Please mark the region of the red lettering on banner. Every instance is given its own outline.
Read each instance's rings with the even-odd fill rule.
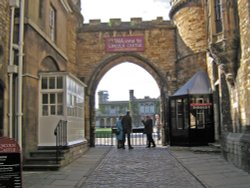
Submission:
[[[124,37],[109,37],[105,39],[105,46],[106,52],[126,52],[135,51],[140,52],[144,51],[144,36],[128,36]]]

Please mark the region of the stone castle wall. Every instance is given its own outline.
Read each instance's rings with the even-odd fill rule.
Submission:
[[[159,19],[151,22],[143,22],[139,18],[135,19],[132,19],[131,22],[123,22],[119,19],[111,19],[109,23],[102,23],[98,20],[90,21],[90,24],[84,24],[78,35],[77,58],[78,75],[86,77],[86,82],[87,84],[91,83],[91,77],[101,64],[102,65],[106,67],[101,70],[100,76],[104,75],[106,72],[116,64],[131,60],[132,62],[144,67],[149,72],[154,74],[151,69],[143,65],[143,60],[145,60],[157,68],[164,77],[167,71],[174,80],[175,76],[174,71],[169,71],[175,69],[176,54],[174,46],[175,46],[175,28],[170,22]],[[145,44],[145,50],[142,52],[107,52],[105,49],[105,37],[114,37],[116,36],[144,36]],[[172,91],[173,87],[169,83],[169,87]],[[99,83],[100,79],[95,81]]]
[[[4,100],[0,102],[3,102],[3,108],[4,110],[3,115],[3,119],[0,120],[3,124],[3,130],[0,130],[3,134],[3,135],[7,136],[8,135],[8,131],[7,127],[8,123],[8,103],[9,99],[8,94],[8,78],[7,69],[9,61],[9,46],[10,20],[10,11],[9,2],[7,1],[0,1],[0,83],[4,90],[4,97],[3,95]]]
[[[250,59],[249,60],[250,54],[249,50],[250,46],[250,39],[249,24],[250,20],[249,11],[250,3],[246,0],[239,0],[238,3],[238,8],[240,36],[240,41],[241,51],[240,62],[234,62],[239,63],[239,67],[237,72],[237,76],[235,79],[235,84],[231,88],[231,92],[232,116],[232,130],[224,134],[223,145],[223,154],[226,159],[234,164],[239,167],[249,172],[250,170],[249,158],[250,154],[250,93],[248,88],[250,87],[249,80],[250,79],[249,75],[250,65],[249,67]]]
[[[249,160],[250,152],[250,112],[249,108],[250,104],[249,96],[250,92],[247,88],[249,88],[249,48],[250,44],[249,35],[249,24],[250,18],[249,9],[250,5],[248,0],[233,1],[225,0],[220,0],[221,9],[222,31],[216,34],[215,13],[215,6],[214,1],[182,0],[172,0],[172,8],[170,12],[170,16],[175,24],[177,28],[178,35],[177,40],[181,47],[178,47],[180,56],[184,56],[188,57],[188,54],[200,52],[207,53],[207,57],[199,59],[208,67],[208,73],[211,79],[211,83],[215,93],[218,97],[214,97],[214,102],[219,109],[215,109],[215,112],[219,113],[219,117],[215,114],[216,129],[222,146],[222,152],[224,157],[239,167],[249,171],[250,167]],[[188,71],[182,70],[188,60],[184,58],[185,63],[181,67],[181,57],[179,61],[178,71],[184,74],[190,74],[192,70]],[[194,55],[191,55],[191,61],[195,61]],[[213,62],[210,60],[212,55]],[[208,49],[209,53],[206,52]]]
[[[201,1],[187,1],[183,0],[181,1],[172,1],[172,8],[170,12],[170,16],[173,22],[176,26],[176,37],[177,61],[177,68],[178,86],[182,85],[186,82],[187,78],[189,78],[197,72],[197,70],[202,70],[206,71],[206,56],[207,42],[206,38],[207,38],[205,22],[204,16],[204,9],[202,5]],[[192,66],[192,69],[187,68]]]

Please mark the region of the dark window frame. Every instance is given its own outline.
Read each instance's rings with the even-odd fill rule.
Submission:
[[[222,7],[221,0],[214,0],[214,7],[215,17],[214,15],[215,21],[215,29],[216,33],[218,33],[222,32],[223,28],[222,27]]]

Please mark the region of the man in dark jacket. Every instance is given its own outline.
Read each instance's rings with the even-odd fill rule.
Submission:
[[[142,120],[142,124],[143,123],[145,127],[144,128],[144,132],[147,136],[147,147],[149,148],[151,145],[152,142],[153,146],[151,147],[156,147],[155,143],[152,136],[153,130],[153,120],[149,117],[151,116],[146,116],[145,120]]]
[[[125,116],[123,116],[122,121],[123,128],[124,132],[124,144],[125,142],[125,138],[127,134],[127,138],[128,144],[129,149],[133,149],[133,147],[131,145],[130,138],[130,134],[132,131],[132,119],[129,112],[128,110]],[[123,147],[125,150],[125,146],[123,143]]]

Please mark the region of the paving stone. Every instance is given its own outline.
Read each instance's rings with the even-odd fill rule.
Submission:
[[[90,150],[69,165],[56,171],[36,172],[23,172],[23,188],[74,188],[117,188],[167,188],[198,188],[202,187],[213,188],[250,188],[250,174],[242,170],[237,168],[223,159],[218,153],[199,153],[191,151],[186,148],[176,149],[173,147],[162,147],[152,148],[136,147],[132,150],[119,150],[114,147],[97,147],[88,149]]]

